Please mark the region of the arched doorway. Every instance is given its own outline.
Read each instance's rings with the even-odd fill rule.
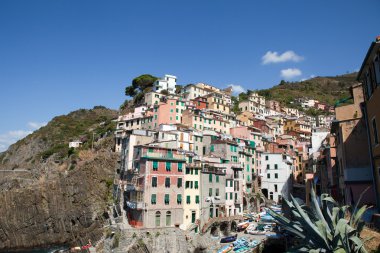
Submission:
[[[171,213],[172,212],[168,211],[166,213],[166,226],[171,226]]]
[[[224,221],[226,222],[221,222],[219,228],[220,226],[220,230],[223,234],[224,235],[228,235],[229,233],[229,225],[228,221]]]
[[[161,215],[160,211],[157,211],[155,214],[155,225],[156,227],[160,227]]]
[[[231,224],[231,229],[230,227],[231,231],[237,232],[236,231],[237,227],[237,223],[234,221],[232,221]]]

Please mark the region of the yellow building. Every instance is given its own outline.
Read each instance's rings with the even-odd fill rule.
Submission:
[[[190,163],[187,163],[184,178],[184,195],[183,193],[184,198],[182,202],[184,211],[183,223],[184,229],[188,229],[192,226],[196,226],[199,223],[201,195],[200,192],[201,169],[202,167],[200,161],[192,161],[192,158]],[[197,233],[198,228],[194,229]]]

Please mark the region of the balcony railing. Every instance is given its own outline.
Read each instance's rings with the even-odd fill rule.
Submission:
[[[145,152],[141,154],[142,159],[143,158],[153,158],[167,160],[181,160],[186,161],[185,155],[169,153],[165,153],[151,152]]]
[[[144,207],[144,202],[128,201],[126,203],[129,208],[134,209],[143,209]]]
[[[224,168],[216,167],[208,166],[204,166],[204,168],[202,168],[202,172],[205,173],[211,173],[221,175],[225,175],[225,171]]]

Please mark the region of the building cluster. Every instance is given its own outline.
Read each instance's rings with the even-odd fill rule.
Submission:
[[[350,88],[351,97],[341,100],[341,104],[336,106],[335,111],[335,119],[332,123],[331,130],[324,138],[321,145],[310,153],[309,163],[313,173],[308,176],[316,183],[317,192],[321,193],[329,193],[338,201],[343,204],[354,205],[360,201],[359,205],[366,204],[373,207],[373,216],[371,221],[378,227],[380,223],[377,213],[379,212],[380,202],[380,147],[379,142],[380,108],[380,36],[376,41],[372,43],[364,60],[360,70],[357,76],[358,83]]]
[[[186,85],[178,92],[177,77],[166,74],[164,78],[156,81],[151,92],[145,94],[144,102],[128,113],[119,116],[117,122],[115,151],[121,152],[121,168],[118,172],[123,191],[124,205],[129,222],[132,226],[149,228],[179,226],[186,229],[194,225],[197,229],[214,217],[222,217],[242,215],[245,210],[259,210],[260,199],[264,199],[266,203],[281,203],[283,198],[289,198],[292,192],[305,198],[306,176],[309,171],[309,151],[312,147],[320,145],[328,133],[333,118],[331,116],[311,117],[306,115],[294,108],[285,107],[275,100],[267,100],[256,93],[251,93],[246,101],[239,101],[240,112],[236,114],[232,109],[234,105],[231,98],[232,88],[222,89],[203,83]]]

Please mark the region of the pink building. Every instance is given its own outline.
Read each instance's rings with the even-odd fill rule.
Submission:
[[[134,167],[135,173],[127,188],[126,196],[127,202],[127,213],[130,224],[135,227],[153,228],[158,227],[172,227],[183,223],[183,213],[182,200],[184,190],[183,185],[184,172],[186,160],[184,155],[179,153],[177,149],[170,149],[152,146],[140,145],[134,147]]]

